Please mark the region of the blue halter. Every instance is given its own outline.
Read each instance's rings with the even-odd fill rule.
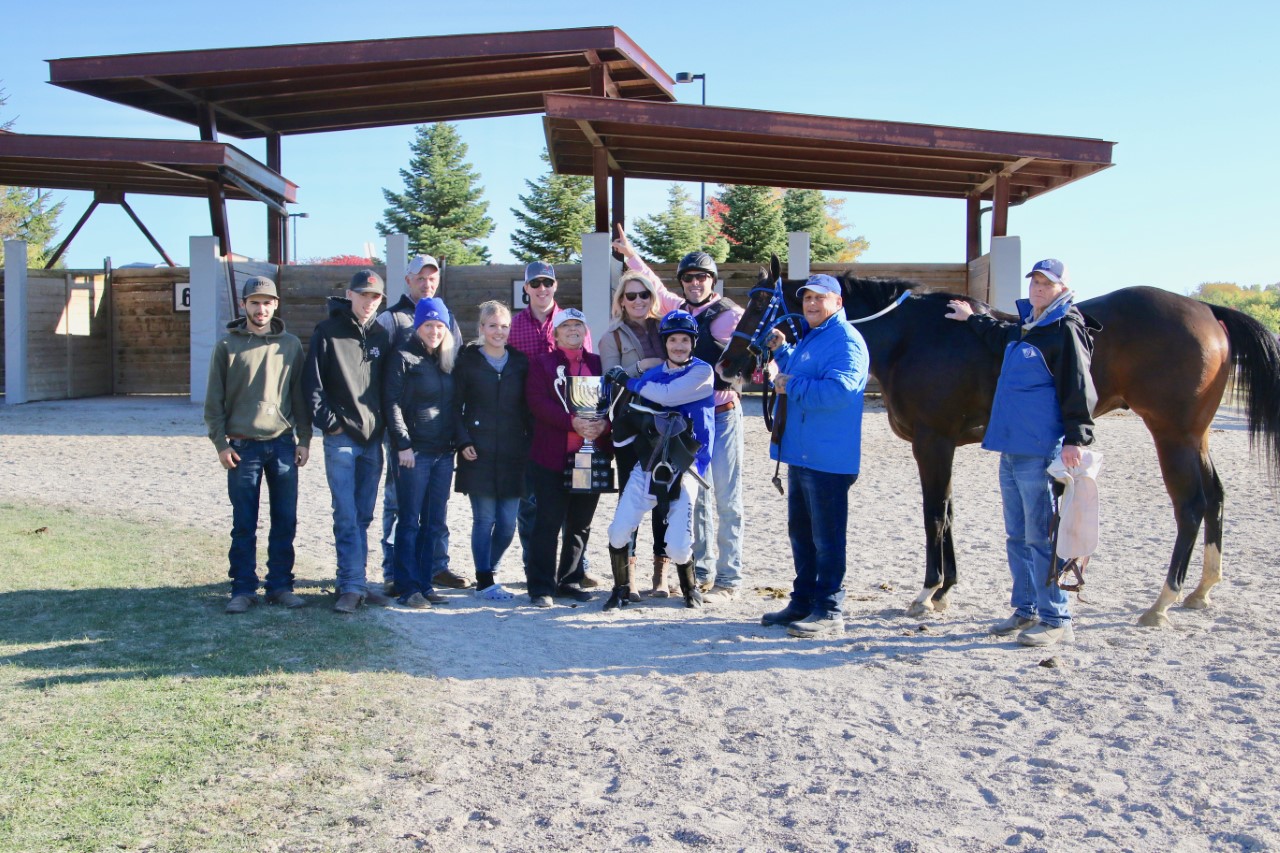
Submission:
[[[765,285],[757,285],[748,294],[749,301],[759,293],[770,293],[770,299],[754,331],[749,334],[735,329],[732,336],[746,340],[748,349],[762,367],[772,359],[772,352],[766,345],[766,341],[774,329],[785,323],[790,327],[794,339],[799,340],[801,327],[797,321],[803,321],[803,315],[786,311],[782,280],[780,276],[772,288]]]

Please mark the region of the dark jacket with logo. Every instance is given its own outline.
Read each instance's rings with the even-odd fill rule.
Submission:
[[[525,467],[528,459],[532,432],[532,417],[525,400],[525,389],[529,368],[529,359],[519,351],[507,346],[508,360],[501,373],[495,370],[485,357],[479,344],[470,343],[460,351],[453,373],[459,414],[459,449],[472,445],[477,451],[476,461],[459,458],[455,482],[456,492],[484,497],[513,498],[526,496]]]
[[[361,444],[380,439],[384,424],[382,410],[382,378],[384,359],[391,350],[387,332],[372,319],[363,327],[357,322],[348,299],[332,296],[329,300],[330,316],[317,325],[312,336],[303,381],[304,392],[309,403],[313,426],[326,435],[339,428],[351,438]]]
[[[386,416],[394,451],[406,450],[435,455],[452,453],[456,447],[458,430],[454,376],[443,371],[436,357],[428,353],[421,340],[415,334],[403,348],[393,354],[388,363],[383,390]]]
[[[1093,442],[1092,410],[1096,404],[1096,394],[1090,373],[1092,343],[1084,318],[1068,298],[1049,307],[1029,331],[1023,327],[1032,318],[1030,300],[1019,299],[1017,305],[1022,324],[1004,322],[985,314],[973,314],[966,323],[994,353],[1004,353],[990,418],[982,442],[983,449],[1019,455],[1031,455],[1047,459],[1057,453],[1062,443],[1085,447]]]

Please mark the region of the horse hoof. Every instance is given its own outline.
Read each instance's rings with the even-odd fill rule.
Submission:
[[[1171,627],[1171,622],[1164,613],[1148,611],[1140,617],[1137,624],[1144,627],[1163,628],[1167,628]]]
[[[940,613],[944,612],[948,609],[950,604],[949,597],[945,596],[941,598],[932,599],[932,609],[936,612]]]
[[[1201,596],[1192,594],[1184,601],[1182,606],[1187,609],[1196,610],[1202,610],[1208,608],[1211,603],[1207,595]]]
[[[922,617],[927,615],[934,610],[934,606],[932,602],[927,601],[925,602],[913,601],[911,605],[907,608],[906,614],[910,617]]]

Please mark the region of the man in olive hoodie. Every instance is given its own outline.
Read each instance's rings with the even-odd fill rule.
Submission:
[[[255,275],[244,282],[241,304],[245,316],[227,325],[228,333],[216,344],[210,364],[204,415],[210,438],[227,473],[228,492],[233,512],[232,544],[228,554],[232,587],[227,613],[244,613],[257,602],[256,537],[262,481],[267,482],[271,517],[265,585],[267,602],[295,609],[306,602],[293,592],[294,541],[297,517],[298,469],[307,463],[312,430],[302,386],[303,353],[299,338],[285,331],[284,322],[274,316],[280,302],[274,281]]]
[[[373,517],[383,462],[383,419],[381,397],[383,364],[391,349],[387,332],[374,318],[385,293],[384,281],[373,270],[363,270],[353,275],[344,299],[335,297],[329,300],[331,316],[317,325],[311,340],[304,379],[313,424],[324,436],[325,468],[332,501],[333,527],[337,557],[337,601],[333,609],[340,613],[353,613],[363,603],[385,606],[394,600],[368,588],[366,580],[367,532]]]

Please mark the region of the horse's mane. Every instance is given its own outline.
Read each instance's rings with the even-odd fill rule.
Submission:
[[[896,278],[872,277],[857,277],[847,273],[840,277],[846,296],[856,295],[873,311],[887,307],[905,292],[911,293],[913,298],[937,305],[945,314],[945,303],[959,298],[970,303],[976,313],[987,313],[1006,321],[1017,320],[1016,316],[995,309],[987,303],[966,294],[926,290],[921,282]]]

